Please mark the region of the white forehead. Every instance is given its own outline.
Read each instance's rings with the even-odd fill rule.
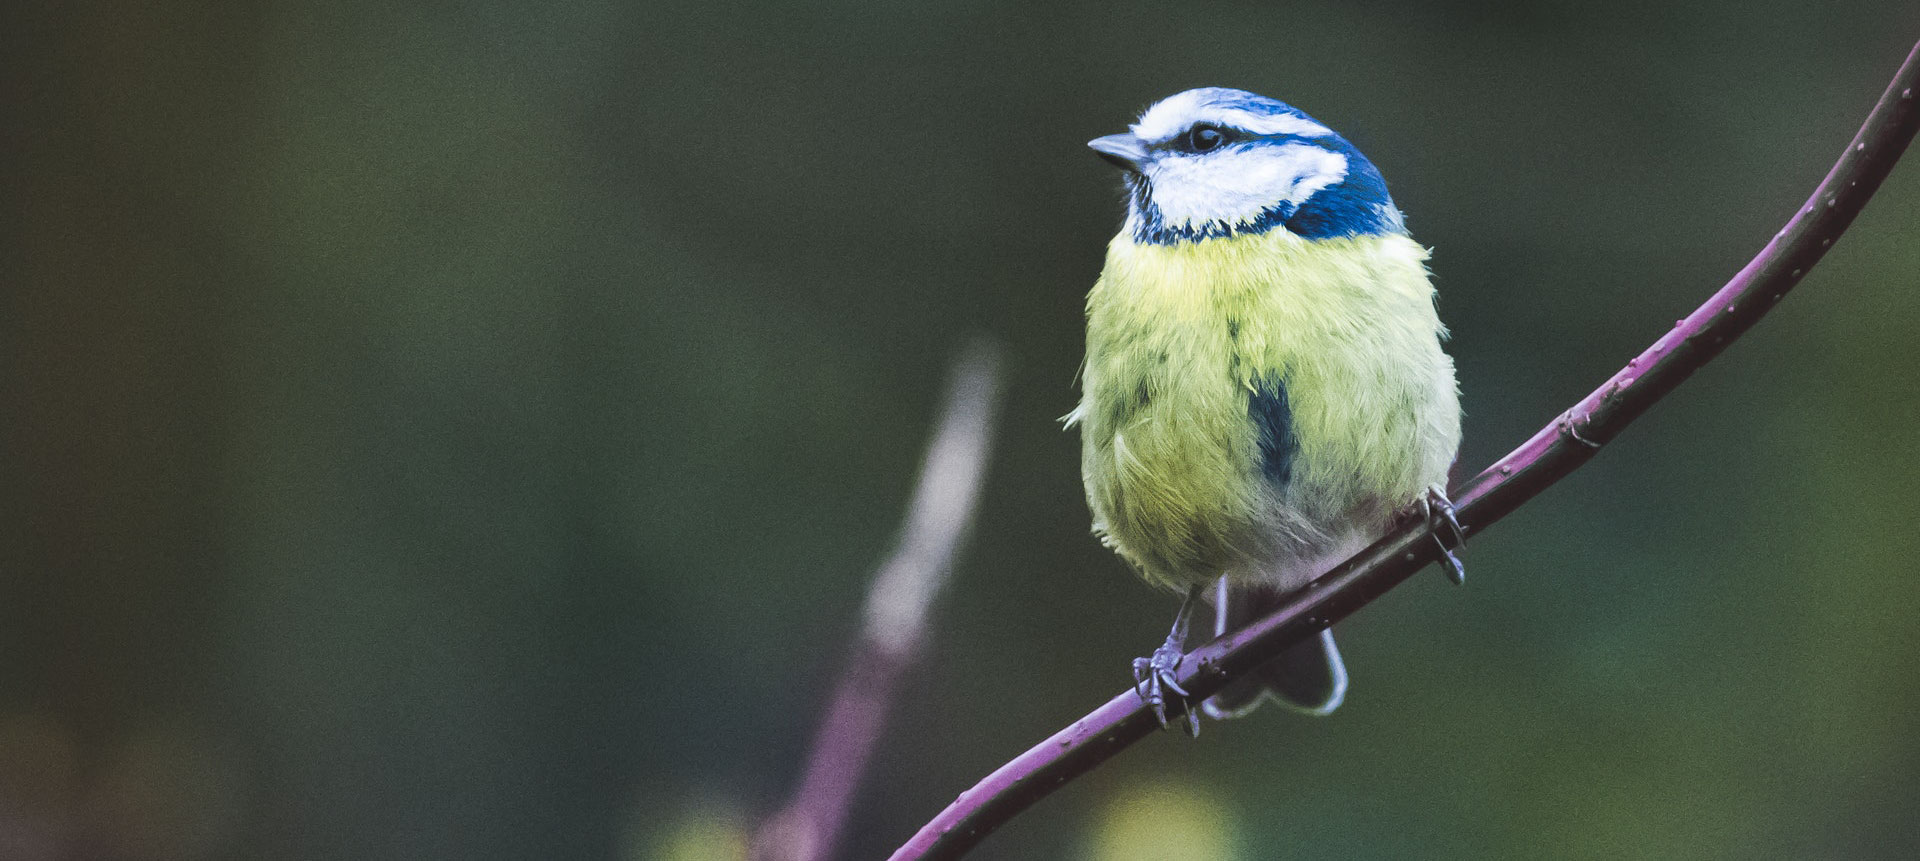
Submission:
[[[1269,113],[1253,110],[1235,104],[1246,102],[1249,94],[1216,88],[1200,88],[1182,92],[1166,98],[1147,109],[1131,129],[1135,136],[1149,143],[1157,143],[1176,137],[1200,121],[1244,130],[1257,135],[1283,134],[1304,137],[1319,137],[1333,134],[1329,129],[1296,113]]]

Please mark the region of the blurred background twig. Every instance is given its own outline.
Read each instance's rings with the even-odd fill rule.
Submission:
[[[1002,383],[1000,347],[986,337],[976,337],[961,350],[950,373],[943,409],[907,510],[898,545],[872,578],[860,632],[810,748],[803,775],[791,799],[759,829],[752,856],[759,861],[818,861],[832,857],[872,750],[882,734],[901,672],[909,665],[926,640],[926,620],[933,601],[947,581],[973,521],[990,457]]]

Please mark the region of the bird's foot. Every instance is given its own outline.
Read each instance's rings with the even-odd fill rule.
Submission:
[[[1464,583],[1465,574],[1463,565],[1454,553],[1464,545],[1465,530],[1458,520],[1455,507],[1440,487],[1432,487],[1419,503],[1422,514],[1430,527],[1432,536],[1440,552],[1440,561],[1450,581],[1458,585]]]
[[[1169,726],[1167,711],[1167,692],[1178,695],[1187,707],[1184,714],[1186,732],[1196,738],[1200,730],[1198,711],[1188,702],[1189,694],[1177,681],[1177,670],[1184,656],[1181,642],[1170,638],[1149,657],[1136,658],[1133,663],[1136,693],[1153,711],[1156,718],[1163,729]]]

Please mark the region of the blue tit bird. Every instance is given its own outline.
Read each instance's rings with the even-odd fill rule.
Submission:
[[[1167,644],[1135,665],[1137,687],[1166,724],[1162,688],[1184,695],[1174,680],[1194,603],[1213,603],[1217,634],[1259,617],[1300,587],[1376,539],[1409,509],[1450,512],[1442,492],[1459,443],[1461,415],[1456,378],[1425,263],[1429,252],[1412,239],[1378,169],[1346,139],[1289,104],[1237,89],[1203,88],[1181,92],[1149,107],[1127,133],[1099,137],[1088,146],[1124,172],[1128,212],[1089,296],[1081,400],[1066,420],[1081,431],[1083,480],[1096,535],[1151,583],[1188,594]],[[1348,676],[1328,629],[1203,703],[1211,718],[1238,717],[1268,697],[1310,714],[1330,714],[1343,700]],[[1199,729],[1190,707],[1188,731]]]

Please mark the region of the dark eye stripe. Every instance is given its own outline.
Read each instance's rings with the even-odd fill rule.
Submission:
[[[1201,154],[1218,150],[1236,144],[1259,142],[1266,143],[1305,143],[1315,145],[1329,150],[1338,151],[1341,145],[1336,138],[1303,136],[1291,133],[1257,134],[1235,127],[1206,122],[1201,122],[1157,144],[1151,144],[1150,149],[1178,152],[1185,154]],[[1202,130],[1210,130],[1221,134],[1220,142],[1211,147],[1196,146],[1194,135]]]
[[[1202,122],[1196,124],[1167,142],[1167,146],[1174,151],[1191,154],[1198,154],[1214,151],[1245,138],[1244,132],[1215,124]]]

